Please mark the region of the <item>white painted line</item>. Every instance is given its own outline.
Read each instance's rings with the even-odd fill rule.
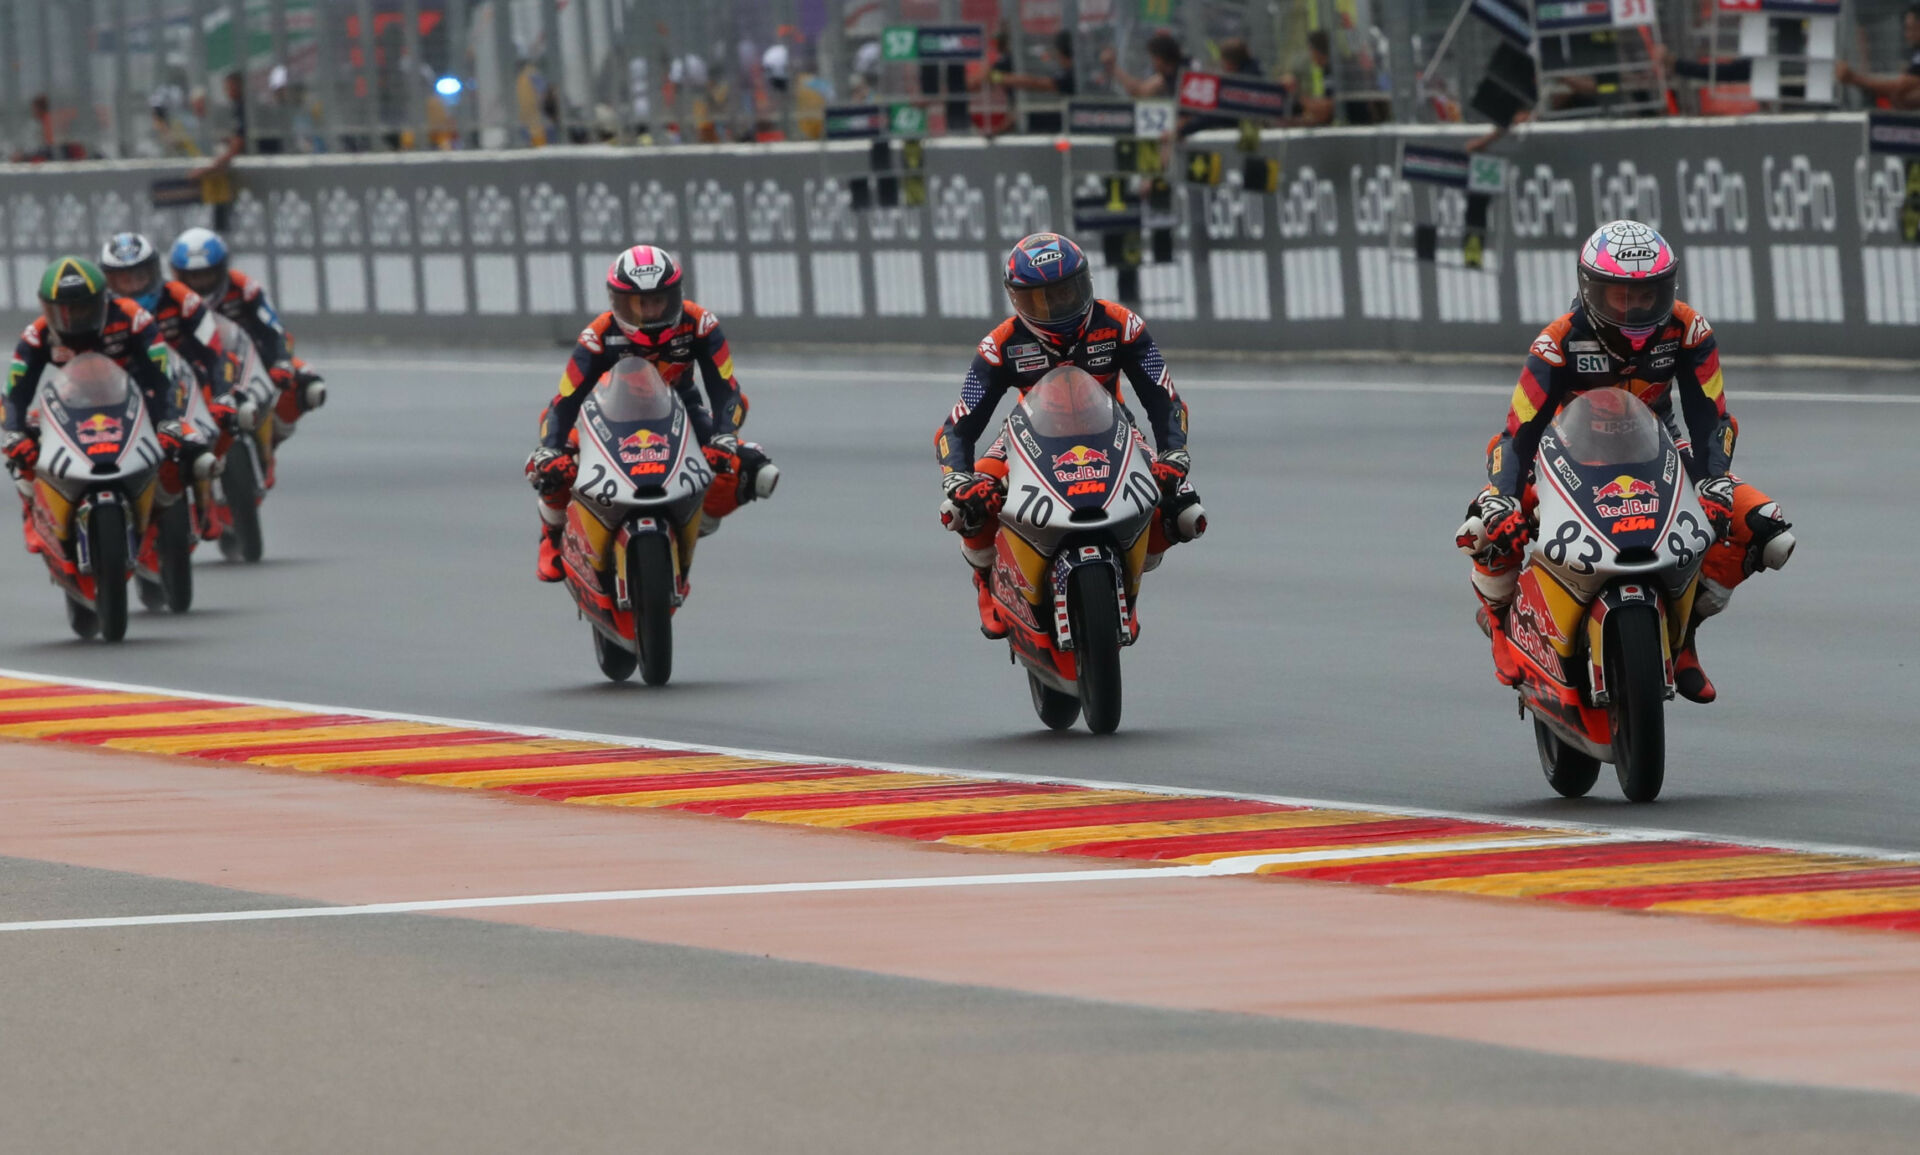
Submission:
[[[1398,844],[1347,850],[1328,849],[1227,858],[1206,864],[975,875],[706,886],[540,894],[366,904],[65,919],[30,920],[0,923],[0,933],[307,919],[350,916],[431,913],[515,907],[671,899],[940,888],[1042,885],[1246,876],[1272,865],[1381,857],[1428,851],[1452,853],[1480,850],[1582,845],[1620,841],[1606,836],[1484,840],[1450,843]]]
[[[1512,385],[1377,381],[1324,377],[1277,379],[1222,378],[1184,372],[1176,381],[1180,391],[1319,392],[1510,397]],[[746,370],[750,382],[757,379],[778,386],[791,383],[886,386],[906,383],[947,385],[957,389],[964,371],[949,373],[920,370],[889,371],[866,369],[788,369],[771,367]],[[429,360],[364,360],[345,358],[327,361],[328,370],[380,373],[443,372],[552,376],[559,361],[541,363],[485,361],[471,363]],[[1736,403],[1785,401],[1857,404],[1920,404],[1920,393],[1903,393],[1743,390],[1734,395]]]

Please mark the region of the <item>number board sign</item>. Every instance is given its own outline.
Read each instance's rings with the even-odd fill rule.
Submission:
[[[958,25],[924,26],[917,28],[916,47],[916,58],[923,61],[965,61],[982,59],[986,54],[986,38],[983,25]]]
[[[889,122],[890,130],[894,135],[908,137],[924,137],[928,132],[928,117],[925,109],[917,105],[905,103],[896,103],[890,106]]]
[[[1156,138],[1171,135],[1175,130],[1177,118],[1174,102],[1165,100],[1136,101],[1135,111],[1134,136]]]
[[[1238,75],[1227,76],[1199,71],[1182,72],[1177,90],[1179,107],[1183,110],[1255,118],[1277,119],[1287,116],[1292,107],[1292,93],[1286,86]]]
[[[1464,189],[1468,187],[1470,172],[1469,154],[1463,151],[1410,144],[1403,145],[1400,167],[1400,177],[1407,181],[1435,184]]]
[[[1136,109],[1132,102],[1093,101],[1076,101],[1069,102],[1067,122],[1068,132],[1076,134],[1127,136],[1135,135]]]
[[[854,139],[880,137],[885,134],[888,122],[886,111],[878,104],[829,106],[824,112],[825,134],[828,139]]]

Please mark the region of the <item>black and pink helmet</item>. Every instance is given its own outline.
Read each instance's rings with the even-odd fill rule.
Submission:
[[[1676,301],[1678,254],[1653,227],[1634,220],[1618,220],[1599,226],[1582,248],[1578,266],[1579,297],[1596,334],[1615,355],[1628,360],[1668,323]]]
[[[621,253],[608,268],[607,282],[611,311],[619,327],[630,336],[644,333],[650,336],[672,328],[679,323],[684,308],[682,267],[666,249],[649,244],[639,244]]]

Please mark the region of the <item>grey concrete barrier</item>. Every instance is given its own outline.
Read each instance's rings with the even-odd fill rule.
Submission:
[[[1912,358],[1920,355],[1920,248],[1899,238],[1905,171],[1896,158],[1866,154],[1863,116],[1838,115],[1526,125],[1495,147],[1510,164],[1506,191],[1491,203],[1479,268],[1463,257],[1467,198],[1463,189],[1402,181],[1397,164],[1402,141],[1458,148],[1473,130],[1411,127],[1266,133],[1261,152],[1282,162],[1277,193],[1245,191],[1231,135],[1195,146],[1225,153],[1226,181],[1215,187],[1176,185],[1172,260],[1143,264],[1137,306],[1166,346],[1239,351],[1515,352],[1571,301],[1576,245],[1597,222],[1630,215],[1659,226],[1683,253],[1682,295],[1710,317],[1728,350],[1744,354]],[[924,154],[924,203],[855,209],[855,181],[874,176],[866,143],[680,147],[645,151],[587,148],[491,153],[252,159],[240,163],[228,237],[239,267],[265,280],[295,333],[428,343],[568,338],[603,304],[602,273],[616,250],[643,238],[674,248],[690,267],[690,295],[718,313],[739,341],[971,345],[1005,311],[998,272],[1010,243],[1031,230],[1069,227],[1072,197],[1095,189],[1114,162],[1112,141],[1076,136],[1065,148],[1049,138],[929,141]],[[208,210],[152,208],[147,191],[180,162],[0,167],[0,315],[25,322],[42,266],[56,252],[96,252],[105,234],[140,227],[162,245]],[[1116,276],[1090,242],[1102,294],[1114,295]],[[1416,259],[1415,235],[1432,227],[1434,259]]]

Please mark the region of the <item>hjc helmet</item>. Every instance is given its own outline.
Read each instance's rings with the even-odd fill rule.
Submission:
[[[1678,257],[1673,249],[1654,228],[1634,220],[1617,220],[1598,227],[1583,246],[1578,263],[1578,295],[1596,335],[1614,356],[1631,359],[1670,319],[1676,300]]]
[[[1034,335],[1057,347],[1066,347],[1081,339],[1094,304],[1090,265],[1083,251],[1072,240],[1052,232],[1033,233],[1016,244],[1008,257],[1004,283],[1012,308]]]
[[[98,341],[105,327],[112,294],[108,290],[105,275],[99,267],[80,257],[67,256],[55,259],[45,271],[39,285],[38,296],[50,328],[61,343],[70,347],[89,348]]]
[[[224,299],[229,281],[229,254],[226,244],[218,234],[207,228],[197,227],[185,231],[175,240],[169,255],[169,262],[176,277],[212,304],[217,304]]]
[[[650,337],[670,329],[680,322],[684,306],[682,268],[665,248],[641,243],[621,253],[610,266],[607,275],[607,286],[612,314],[620,328],[631,337],[644,334]]]
[[[109,288],[115,295],[132,298],[149,311],[155,309],[164,284],[159,253],[147,237],[138,233],[125,232],[116,234],[104,244],[98,263],[105,272]]]

